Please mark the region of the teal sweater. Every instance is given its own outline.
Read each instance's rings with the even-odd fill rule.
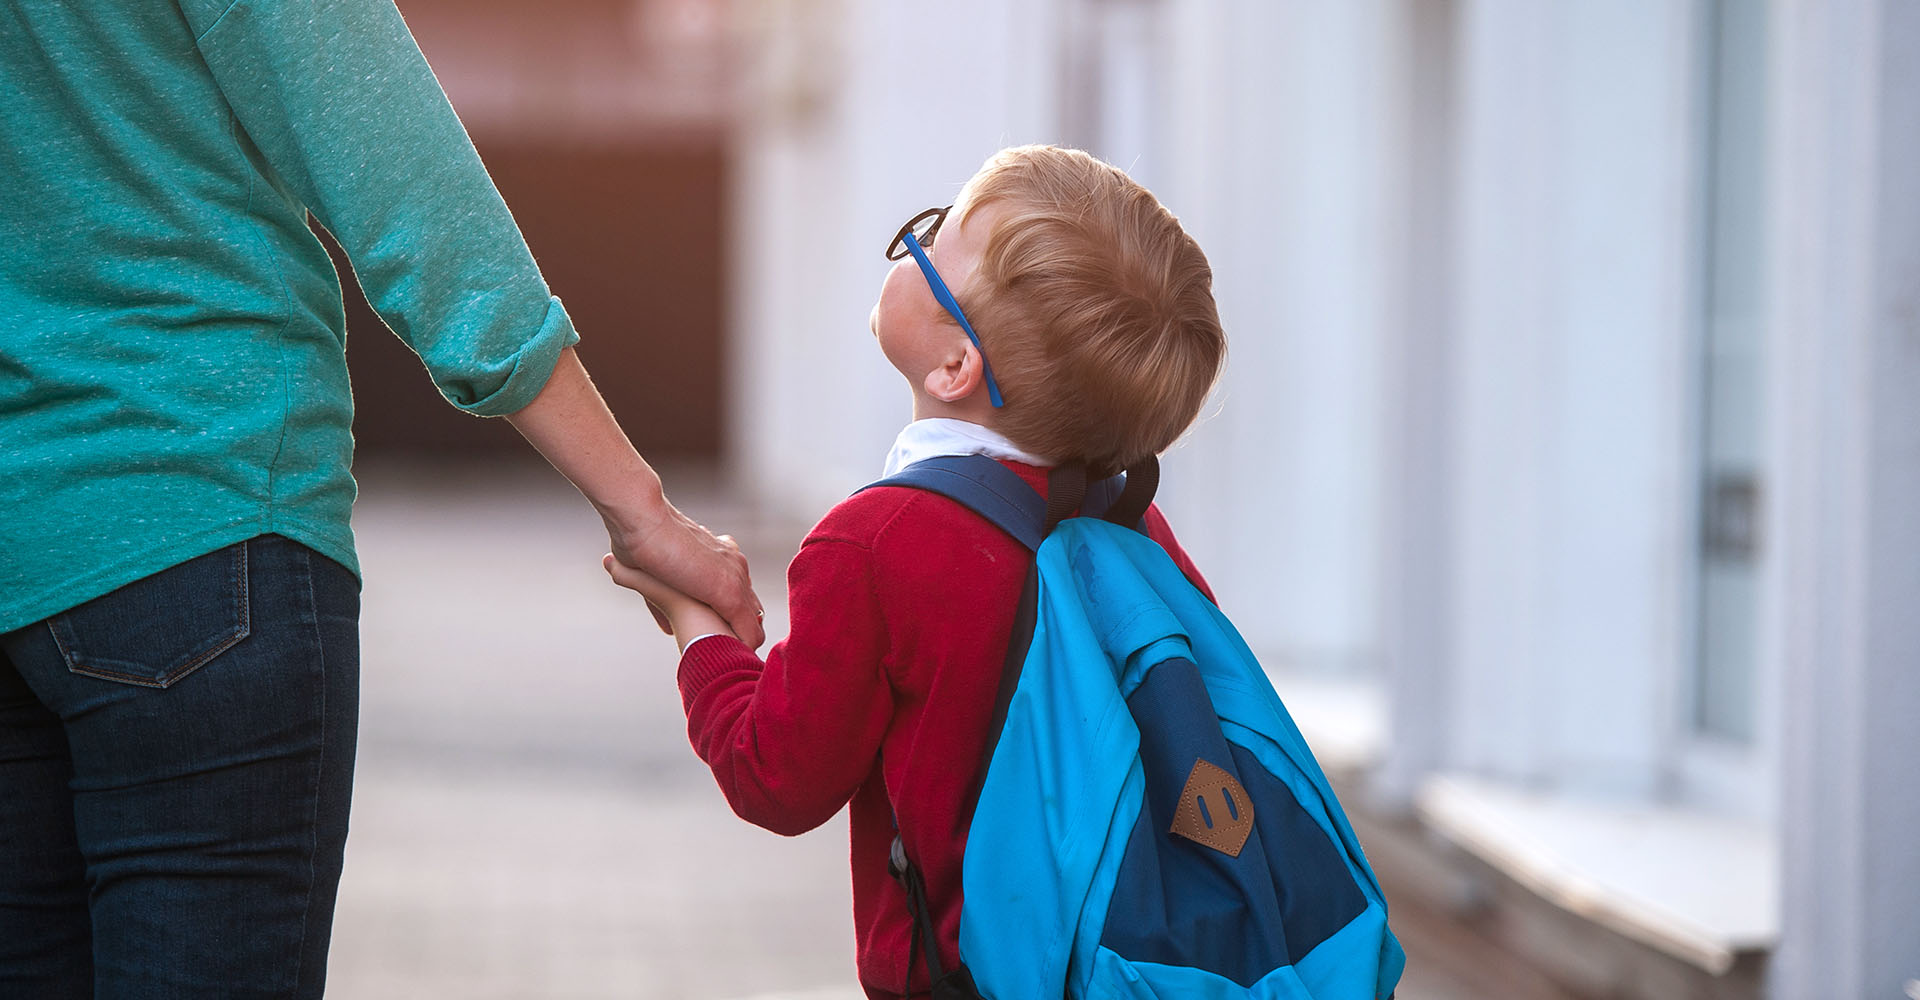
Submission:
[[[351,400],[339,277],[306,222],[309,213],[339,239],[377,312],[422,359],[442,393],[458,407],[483,416],[510,413],[530,403],[576,335],[391,0],[73,0],[0,4],[0,632],[17,629],[187,559],[261,533],[282,533],[353,569]]]

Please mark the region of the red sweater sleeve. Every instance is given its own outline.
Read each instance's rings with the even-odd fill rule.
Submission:
[[[888,641],[874,586],[871,551],[851,541],[814,537],[805,542],[789,568],[789,601],[793,619],[789,637],[773,647],[764,663],[743,642],[724,636],[700,641],[687,649],[679,668],[679,684],[694,749],[710,768],[736,815],[775,832],[794,836],[826,822],[849,800],[871,770],[892,712],[891,690],[883,666]]]
[[[1197,567],[1175,538],[1169,523],[1157,505],[1150,505],[1144,518],[1149,536],[1162,546],[1185,576],[1211,601],[1217,604],[1217,599]]]

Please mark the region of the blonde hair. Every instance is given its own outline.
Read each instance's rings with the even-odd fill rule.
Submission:
[[[962,192],[963,213],[1000,206],[977,270],[958,298],[981,340],[1005,401],[995,415],[995,427],[1021,448],[1059,462],[1084,462],[1099,475],[1110,474],[1167,449],[1193,421],[1219,373],[1226,346],[1211,290],[1211,267],[1197,244],[1152,194],[1122,171],[1083,152],[1046,145],[1008,148],[990,157]]]

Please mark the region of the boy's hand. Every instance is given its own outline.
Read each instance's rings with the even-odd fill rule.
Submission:
[[[706,605],[665,584],[650,574],[627,565],[609,553],[603,556],[602,565],[614,582],[638,593],[646,599],[650,611],[663,629],[672,634],[682,653],[693,639],[710,634],[735,635],[725,619]]]

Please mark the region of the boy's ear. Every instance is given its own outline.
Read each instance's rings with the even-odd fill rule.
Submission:
[[[948,403],[961,402],[979,390],[984,381],[984,362],[979,351],[968,338],[962,336],[942,364],[929,371],[924,381],[924,388],[930,397]]]

